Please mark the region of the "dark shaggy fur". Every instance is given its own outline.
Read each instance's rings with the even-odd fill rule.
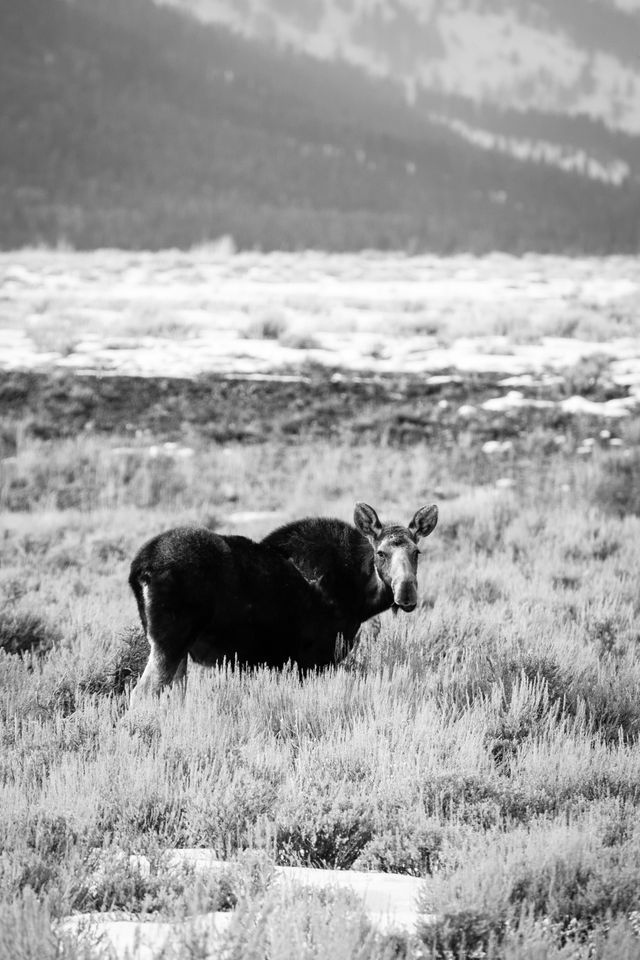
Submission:
[[[304,669],[325,666],[335,661],[339,619],[330,600],[319,585],[309,582],[295,566],[274,549],[239,536],[220,536],[204,528],[177,528],[156,536],[141,548],[132,562],[129,581],[137,602],[143,628],[161,661],[157,674],[160,679],[146,680],[149,687],[155,691],[169,682],[184,663],[188,654],[199,663],[214,664],[226,659],[250,665],[283,666],[289,659]]]
[[[393,606],[393,593],[389,586],[379,595],[372,595],[372,579],[375,584],[373,549],[367,539],[353,526],[339,519],[323,518],[308,518],[290,523],[270,533],[262,542],[292,561],[309,580],[316,580],[333,603],[346,644],[352,644],[359,628],[365,620]]]

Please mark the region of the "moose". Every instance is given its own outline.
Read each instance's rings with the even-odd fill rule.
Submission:
[[[142,546],[132,561],[129,579],[150,650],[148,663],[132,694],[132,704],[147,693],[158,693],[169,683],[186,678],[187,656],[202,665],[217,665],[225,659],[247,666],[281,667],[291,660],[303,672],[339,662],[351,650],[362,622],[391,607],[411,611],[417,605],[417,542],[431,533],[437,522],[437,506],[422,507],[407,526],[381,523],[373,507],[358,502],[354,515],[355,527],[336,519],[309,518],[287,524],[258,543],[241,536],[219,535],[206,528],[179,527],[157,535]]]

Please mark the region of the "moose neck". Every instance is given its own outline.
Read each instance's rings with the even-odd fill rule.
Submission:
[[[379,576],[372,559],[370,566],[367,572],[363,610],[363,620],[368,619],[391,608],[394,599],[391,587],[384,583]]]

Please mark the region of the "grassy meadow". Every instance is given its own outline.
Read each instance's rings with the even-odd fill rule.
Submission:
[[[640,956],[640,661],[639,652],[640,506],[634,482],[640,457],[632,421],[618,450],[593,445],[590,457],[578,456],[571,436],[563,446],[534,431],[508,454],[488,456],[475,445],[338,445],[323,441],[219,446],[197,443],[190,458],[118,456],[116,436],[40,441],[18,430],[14,457],[0,464],[0,959],[89,956],[58,925],[67,913],[95,911],[172,918],[237,905],[237,921],[225,937],[223,957],[342,958],[634,958]],[[439,502],[440,522],[421,559],[421,604],[417,612],[367,623],[355,654],[344,666],[300,682],[292,672],[190,669],[186,699],[172,691],[134,716],[126,712],[127,689],[144,661],[145,650],[126,582],[130,558],[145,538],[176,523],[193,522],[257,537],[287,517],[316,513],[349,517],[358,498],[405,522],[423,502]],[[370,869],[424,876],[423,910],[439,919],[408,943],[375,934],[348,898],[274,890],[268,881],[273,864]],[[164,849],[204,846],[237,863],[223,882],[161,867]],[[128,860],[130,853],[149,856],[152,870],[144,876]],[[192,942],[182,956],[204,956]]]

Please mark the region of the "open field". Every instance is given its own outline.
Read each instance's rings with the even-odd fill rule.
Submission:
[[[515,388],[500,381],[528,371],[447,369],[433,389],[418,391],[415,376],[366,369],[359,387],[343,370],[339,398],[321,431],[299,420],[297,431],[279,429],[296,398],[327,378],[300,368],[293,398],[267,380],[272,404],[260,430],[233,437],[207,432],[212,410],[189,422],[195,389],[217,398],[219,416],[239,405],[247,426],[256,421],[267,386],[223,396],[208,382],[149,378],[144,403],[116,402],[125,378],[72,378],[45,364],[38,374],[8,369],[0,376],[3,446],[0,477],[0,959],[93,956],[58,921],[76,911],[175,919],[236,906],[236,919],[220,941],[222,957],[286,958],[471,957],[629,960],[640,956],[640,603],[640,496],[636,481],[640,453],[633,376],[608,355],[583,359],[578,347],[569,365],[533,370],[519,388],[523,402],[490,405]],[[354,657],[341,668],[299,682],[292,672],[245,674],[191,667],[186,699],[173,692],[135,717],[125,711],[127,690],[145,654],[126,582],[130,557],[145,538],[178,522],[197,522],[258,538],[289,517],[315,513],[349,517],[358,498],[405,522],[426,501],[440,504],[440,524],[424,545],[419,611],[368,623]],[[374,931],[355,900],[341,895],[283,891],[270,882],[274,865],[386,871],[424,878],[421,910],[438,918],[414,938],[400,939]],[[630,301],[606,297],[589,316],[600,327],[582,343],[634,341],[638,318]],[[203,847],[234,863],[227,877],[208,877],[186,866],[167,871],[161,855],[174,847]],[[22,295],[8,289],[5,274],[4,329],[33,332]],[[353,429],[365,405],[371,423],[416,415],[412,430]],[[50,352],[59,352],[60,327],[43,306],[41,331],[48,329]],[[488,300],[482,335],[493,336],[497,307]],[[181,956],[207,955],[193,933]],[[152,868],[141,873],[130,854],[148,856]],[[594,403],[594,408],[566,408],[573,395]],[[442,349],[455,342],[442,319]]]
[[[640,406],[640,281],[635,260],[622,258],[572,260],[558,257],[403,257],[396,255],[234,254],[223,244],[187,253],[137,254],[108,251],[85,254],[33,250],[0,255],[0,456],[11,457],[23,432],[42,440],[88,433],[115,434],[135,448],[169,442],[188,448],[199,441],[259,443],[271,438],[293,442],[312,437],[348,442],[434,443],[472,446],[507,441],[519,451],[534,429],[580,439],[593,431],[591,422],[582,430],[581,417],[599,418],[618,443],[618,426]]]
[[[14,367],[157,377],[193,377],[199,374],[288,375],[315,369],[370,374],[430,375],[457,369],[467,373],[500,373],[504,376],[562,368],[587,355],[598,353],[617,361],[613,376],[640,379],[640,347],[637,323],[640,289],[636,259],[625,257],[574,259],[533,255],[517,258],[505,256],[409,257],[371,253],[358,255],[233,253],[224,244],[183,253],[173,251],[157,254],[100,251],[93,253],[30,251],[0,254],[0,364],[3,369]]]

